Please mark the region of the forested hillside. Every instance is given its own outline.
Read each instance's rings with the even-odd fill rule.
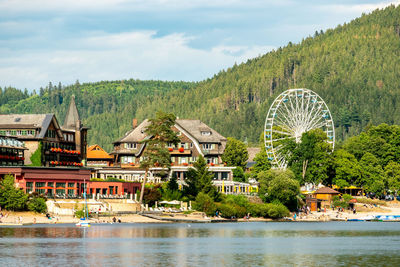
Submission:
[[[270,104],[279,93],[289,88],[308,88],[317,92],[325,101],[331,110],[337,129],[337,139],[342,140],[349,136],[357,134],[369,123],[378,124],[383,122],[400,124],[400,7],[389,6],[383,10],[378,10],[331,30],[315,32],[314,36],[306,38],[299,44],[290,43],[286,46],[219,73],[212,78],[198,83],[178,82],[140,81],[134,80],[81,84],[77,83],[66,87],[50,85],[34,94],[3,87],[0,97],[0,113],[55,112],[62,124],[64,114],[71,95],[75,94],[79,111],[86,125],[91,127],[89,144],[98,143],[110,151],[111,143],[131,127],[132,118],[136,117],[140,120],[154,115],[155,111],[162,110],[174,113],[181,118],[194,118],[201,119],[225,136],[232,136],[245,141],[256,142],[262,131],[264,120]]]

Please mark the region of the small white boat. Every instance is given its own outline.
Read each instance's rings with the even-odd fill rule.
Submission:
[[[83,227],[90,227],[90,223],[86,218],[82,218],[77,224],[76,222],[76,226]]]
[[[85,207],[84,211],[85,217],[80,219],[80,220],[76,225],[76,226],[81,227],[90,227],[90,223],[88,219],[89,215],[88,214],[88,209],[86,195],[86,183],[84,179],[84,192],[83,192]]]

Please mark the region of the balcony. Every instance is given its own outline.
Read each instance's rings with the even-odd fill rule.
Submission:
[[[191,151],[190,149],[178,148],[180,149],[176,148],[168,148],[169,151],[171,155],[191,155]]]

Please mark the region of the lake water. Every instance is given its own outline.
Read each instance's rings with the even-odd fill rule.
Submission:
[[[87,229],[78,228],[73,225],[54,225],[14,227],[0,227],[0,266],[136,266],[293,266],[400,266],[400,223],[364,222],[327,222],[323,223],[281,222],[251,222],[247,223],[186,224],[129,224],[95,225]]]

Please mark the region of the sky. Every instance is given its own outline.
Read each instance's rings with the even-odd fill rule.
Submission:
[[[296,43],[322,29],[333,28],[371,11],[393,4],[399,5],[400,1],[369,0],[218,0],[10,0],[0,0],[0,87],[11,86],[18,88],[31,90],[46,86],[51,81],[54,85],[60,82],[64,85],[73,84],[77,79],[81,82],[93,82],[105,80],[140,79],[144,80],[199,81],[209,78],[236,63],[241,63],[285,45],[290,41]]]

